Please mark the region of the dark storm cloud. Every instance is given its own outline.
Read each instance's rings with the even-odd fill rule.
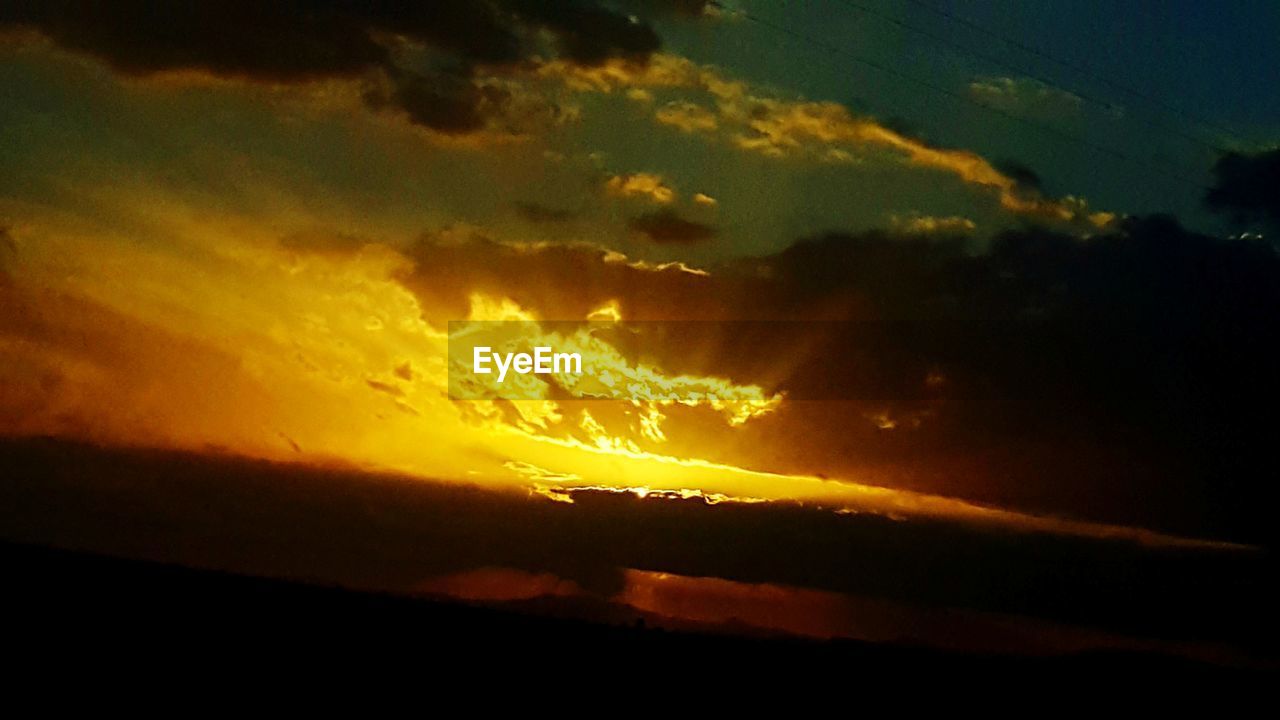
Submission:
[[[965,239],[889,233],[833,234],[802,241],[777,254],[709,268],[710,275],[642,269],[595,248],[562,246],[517,248],[478,238],[460,244],[426,239],[411,253],[419,268],[405,283],[451,320],[466,316],[469,291],[508,297],[550,319],[580,319],[603,302],[616,300],[626,320],[762,320],[752,325],[705,324],[673,345],[645,345],[659,366],[672,372],[717,375],[786,392],[799,401],[733,431],[741,447],[768,447],[776,469],[863,478],[884,467],[887,482],[1004,505],[1250,542],[1274,541],[1275,479],[1280,473],[1269,416],[1280,403],[1280,324],[1280,258],[1266,244],[1218,239],[1189,232],[1168,218],[1131,219],[1089,240],[1033,228],[1001,234],[980,254]],[[671,418],[669,437],[678,455],[680,418]],[[828,321],[793,328],[784,321]],[[738,336],[742,327],[766,334]]]
[[[575,218],[577,214],[569,210],[549,207],[538,203],[528,202],[516,202],[515,208],[520,217],[529,222],[537,224],[546,223],[561,223],[569,221]]]
[[[1019,162],[1009,160],[994,163],[995,168],[1014,181],[1020,189],[1033,193],[1044,194],[1044,187],[1042,177],[1031,168]]]
[[[1229,153],[1218,160],[1213,169],[1216,181],[1205,197],[1205,202],[1211,209],[1227,214],[1240,223],[1263,223],[1280,230],[1280,148],[1271,151],[1250,155]]]
[[[771,280],[752,296],[801,317],[835,310],[858,321],[846,335],[827,338],[797,368],[788,382],[794,392],[813,396],[822,390],[805,384],[833,383],[865,410],[884,409],[899,425],[887,436],[848,450],[893,463],[915,463],[931,455],[953,478],[973,472],[972,488],[990,500],[1097,516],[1122,507],[1128,521],[1172,523],[1201,534],[1274,539],[1275,485],[1280,465],[1273,451],[1271,412],[1280,405],[1280,379],[1274,369],[1280,353],[1280,260],[1270,247],[1243,241],[1226,241],[1188,232],[1166,217],[1129,220],[1115,231],[1086,241],[1037,229],[998,235],[988,252],[974,256],[960,240],[910,240],[882,234],[825,237],[798,244],[768,261]],[[830,441],[847,444],[848,423]]]
[[[543,317],[554,319],[580,319],[613,298],[624,298],[629,311],[645,318],[671,318],[695,308],[730,301],[729,296],[709,289],[711,278],[686,272],[677,267],[639,266],[621,255],[590,245],[547,244],[532,246],[504,244],[474,233],[458,239],[454,230],[426,233],[406,253],[415,262],[415,270],[402,280],[423,299],[422,306],[435,316],[427,318],[437,323],[468,317],[470,295],[477,292],[496,297],[507,297],[527,308],[537,308]]]
[[[335,5],[306,8],[301,3],[259,3],[234,0],[227,2],[169,3],[132,0],[97,2],[90,0],[18,1],[0,10],[0,23],[32,26],[66,48],[95,55],[126,74],[144,74],[176,68],[198,68],[222,75],[286,81],[358,73],[370,66],[386,62],[386,51],[371,39],[360,22]]]
[[[370,106],[376,108],[392,106],[402,109],[411,121],[445,134],[463,134],[484,127],[487,115],[486,107],[491,110],[499,108],[509,100],[509,94],[498,88],[482,88],[474,84],[466,72],[441,70],[430,74],[396,72],[393,76],[393,83],[389,91],[374,90],[367,93],[365,99]]]
[[[638,216],[630,221],[629,226],[634,230],[644,235],[654,242],[660,244],[691,244],[709,240],[716,236],[716,229],[706,224],[685,219],[672,210],[663,209]]]
[[[614,57],[646,58],[660,47],[660,41],[653,29],[628,17],[592,4],[565,0],[503,0],[525,21],[541,26],[555,33],[562,56],[578,64],[593,65]]]
[[[149,0],[52,0],[37,2],[19,0],[0,7],[0,27],[32,27],[66,48],[99,57],[123,74],[142,75],[174,69],[197,69],[223,76],[274,82],[293,82],[382,71],[391,79],[392,90],[368,95],[372,106],[393,104],[405,110],[414,122],[445,133],[463,133],[482,128],[487,114],[501,111],[507,98],[473,82],[477,65],[496,71],[532,60],[539,51],[535,35],[545,29],[564,60],[589,66],[618,56],[643,61],[661,44],[651,27],[585,0],[471,0],[443,3],[404,3],[387,0],[285,0],[269,3],[235,0],[172,3]],[[448,56],[438,67],[409,69],[397,66],[390,45],[394,36],[422,43]]]

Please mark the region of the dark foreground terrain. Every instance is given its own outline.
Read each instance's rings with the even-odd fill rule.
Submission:
[[[1156,677],[1184,681],[1261,681],[1270,674],[1265,669],[1230,667],[1141,653],[1105,652],[1034,658],[940,652],[927,649],[845,641],[815,641],[652,629],[642,624],[612,625],[542,617],[497,609],[244,576],[23,545],[0,544],[0,570],[6,579],[3,606],[7,655],[25,660],[27,670],[46,668],[53,675],[80,668],[96,673],[135,669],[190,672],[263,670],[284,674],[312,668],[366,670],[387,665],[402,671],[476,675],[562,678],[609,677],[625,683],[655,673],[666,677],[799,679],[889,677],[931,677],[1131,680]]]
[[[1204,680],[1274,680],[1277,593],[1270,550],[1227,551],[1149,547],[1118,541],[1009,532],[863,515],[843,516],[807,508],[645,500],[605,493],[577,498],[574,504],[346,469],[270,463],[214,454],[104,448],[47,439],[0,441],[0,649],[15,668],[44,677],[120,672],[143,684],[160,672],[198,678],[276,677],[318,671],[408,674],[416,680],[520,678],[554,694],[592,687],[643,689],[669,684],[745,688],[876,689],[875,679],[959,678],[992,691],[1012,678],[1130,685],[1152,677],[1160,687],[1199,687]],[[672,586],[733,591],[721,613],[689,613],[687,593],[646,604],[630,568],[697,581]],[[479,605],[441,598],[477,598],[445,581],[487,568],[505,569],[497,577],[555,580],[536,592],[493,593]],[[780,630],[817,618],[834,601],[848,612],[837,617],[842,640],[799,639]],[[754,618],[734,613],[755,607]]]

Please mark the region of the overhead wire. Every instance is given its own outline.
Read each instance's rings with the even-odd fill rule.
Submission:
[[[1051,135],[1062,141],[1083,146],[1203,191],[1208,189],[1204,182],[1182,174],[1183,170],[1142,159],[1056,126],[986,104],[969,95],[940,84],[902,71],[874,58],[860,54],[841,46],[768,19],[738,7],[729,7],[717,0],[711,0],[708,4],[799,42],[808,44],[900,80],[1017,123]]]
[[[855,0],[833,0],[841,5],[894,26],[905,32],[923,37],[951,51],[998,67],[1006,71],[1035,81],[1046,87],[1060,90],[1086,103],[1097,106],[1110,114],[1120,110],[1119,105],[1093,94],[1045,77],[1041,74],[988,53],[973,49],[942,34],[919,27]],[[1172,123],[1157,121],[1139,115],[1130,117],[1155,130],[1172,134],[1220,155],[1226,150],[1218,144],[1191,133]],[[1192,119],[1176,110],[1172,110],[1181,120],[1203,125],[1207,123]],[[1170,113],[1169,106],[1163,106],[1163,113]],[[1061,61],[1053,61],[1065,67],[1072,67]],[[1138,91],[1126,90],[1130,95]],[[1024,46],[1018,42],[1019,50]],[[1050,56],[1036,53],[1042,57]]]

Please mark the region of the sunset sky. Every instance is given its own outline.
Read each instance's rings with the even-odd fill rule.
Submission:
[[[0,434],[11,440],[48,436],[113,448],[174,450],[401,476],[513,493],[594,513],[591,496],[789,507],[1110,543],[1224,553],[1258,553],[1274,544],[1274,454],[1280,267],[1272,242],[1280,226],[1279,6],[1267,4],[904,1],[472,0],[411,6],[388,2],[16,2],[0,9]],[[537,386],[532,400],[452,401],[447,383],[450,320],[584,321],[668,321],[678,335],[635,355],[613,344],[603,350],[624,373],[705,393],[697,402],[592,400]],[[658,562],[626,565],[626,604],[652,609],[672,582]],[[426,587],[466,598],[448,578],[529,585],[554,595],[566,587],[528,568],[424,580]],[[724,569],[724,581],[697,590],[755,608],[770,590],[737,591],[732,582],[803,582]],[[831,611],[827,595],[795,595],[798,607]]]

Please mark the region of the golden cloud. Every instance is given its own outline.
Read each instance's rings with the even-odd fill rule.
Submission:
[[[714,112],[692,102],[672,102],[657,111],[655,117],[661,123],[676,127],[687,133],[704,132],[712,132],[718,128],[718,119]]]
[[[895,229],[907,234],[933,234],[937,233],[960,234],[969,234],[976,228],[976,224],[970,219],[959,216],[938,217],[923,215],[910,215],[905,217],[893,216],[890,221]]]
[[[685,58],[658,53],[645,63],[616,60],[586,68],[563,62],[545,63],[538,71],[542,78],[554,78],[574,91],[609,93],[639,88],[677,90],[700,94],[714,103],[714,111],[688,98],[670,101],[655,112],[656,121],[692,133],[726,138],[736,147],[775,158],[806,157],[822,162],[852,162],[865,151],[888,150],[911,166],[945,172],[968,184],[991,190],[1006,211],[1053,221],[1098,226],[1104,225],[1114,217],[1091,211],[1081,197],[1051,199],[1023,186],[979,154],[965,149],[938,148],[882,125],[873,118],[855,116],[846,106],[834,102],[785,99],[759,92],[743,82],[726,78],[715,67],[699,65]]]
[[[615,196],[627,198],[639,197],[660,204],[667,204],[673,202],[676,198],[676,191],[666,184],[658,174],[645,172],[613,175],[606,180],[605,185],[606,192]]]

